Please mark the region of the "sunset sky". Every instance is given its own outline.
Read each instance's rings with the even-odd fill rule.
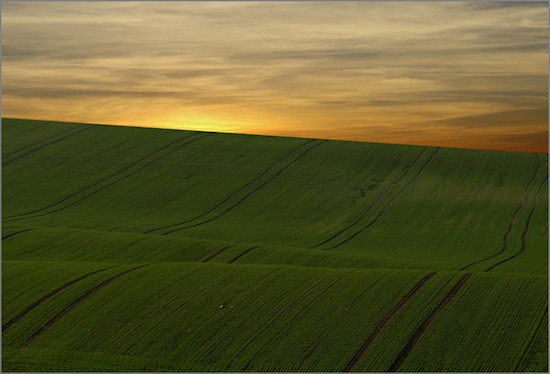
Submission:
[[[2,1],[2,116],[22,118],[244,133],[535,152],[548,152],[548,3],[444,2],[28,2]]]

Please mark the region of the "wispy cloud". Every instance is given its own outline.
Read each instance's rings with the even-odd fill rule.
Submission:
[[[189,128],[301,136],[345,138],[356,140],[437,144],[454,141],[456,146],[472,146],[472,137],[487,133],[485,148],[517,149],[517,134],[525,134],[524,139],[534,139],[549,120],[540,114],[548,110],[548,3],[516,2],[118,2],[2,2],[2,103],[4,116],[152,126]],[[542,140],[524,150],[545,151]]]

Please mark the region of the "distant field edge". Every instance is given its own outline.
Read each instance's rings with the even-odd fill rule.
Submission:
[[[546,152],[531,152],[509,151],[461,147],[451,147],[441,146],[434,144],[410,144],[402,143],[380,142],[367,141],[349,140],[322,138],[303,137],[295,136],[287,136],[263,134],[241,133],[237,133],[217,131],[207,131],[188,128],[190,129],[177,129],[165,127],[156,127],[133,125],[105,124],[93,123],[87,123],[71,121],[64,121],[45,119],[35,119],[6,117],[2,117],[1,120],[22,121],[29,121],[44,122],[59,123],[81,125],[104,126],[125,127],[149,130],[178,131],[197,131],[206,133],[210,133],[234,135],[253,136],[284,138],[305,139],[326,140],[342,142],[364,143],[379,144],[403,146],[426,147],[436,147],[454,149],[463,149],[496,152],[527,153],[549,154]]]

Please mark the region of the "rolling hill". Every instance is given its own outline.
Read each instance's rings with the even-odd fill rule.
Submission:
[[[2,284],[3,371],[548,371],[548,155],[536,154],[125,127],[2,118]]]

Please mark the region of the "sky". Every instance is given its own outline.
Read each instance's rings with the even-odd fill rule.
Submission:
[[[548,3],[460,2],[53,2],[2,2],[2,117],[271,135],[530,152],[548,152]]]

